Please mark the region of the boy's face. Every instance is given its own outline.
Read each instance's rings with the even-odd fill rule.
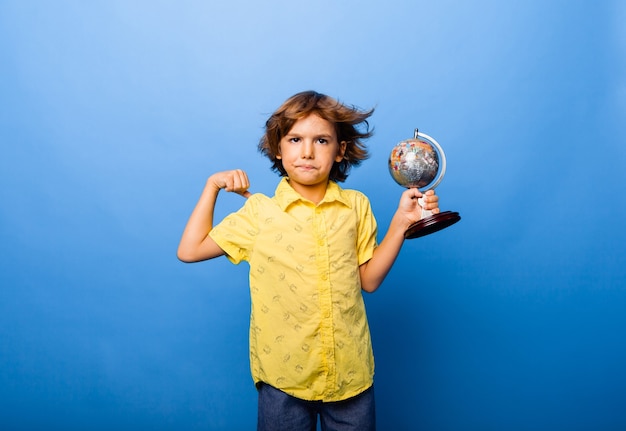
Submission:
[[[324,196],[330,173],[334,163],[342,161],[345,148],[345,142],[338,142],[335,128],[333,124],[315,114],[311,114],[306,117],[297,120],[289,132],[280,140],[280,154],[276,157],[282,160],[283,166],[288,175],[291,186],[304,197],[316,203],[320,201]]]

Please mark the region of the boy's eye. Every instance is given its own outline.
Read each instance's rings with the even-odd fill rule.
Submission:
[[[289,141],[293,143],[297,143],[300,142],[300,138],[294,137],[290,138]]]
[[[318,141],[320,144],[326,144],[328,143],[327,139],[321,138],[319,138]]]

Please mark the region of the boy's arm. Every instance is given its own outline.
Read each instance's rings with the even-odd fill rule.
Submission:
[[[402,194],[398,208],[395,213],[385,236],[383,240],[375,250],[371,259],[360,266],[360,271],[361,285],[362,289],[370,293],[375,291],[380,285],[391,268],[397,257],[404,241],[404,234],[408,227],[415,222],[421,219],[421,214],[422,210],[416,199],[423,196],[415,187],[407,190]],[[435,213],[439,213],[438,202],[438,195],[437,197],[432,190],[424,193],[425,208]]]
[[[212,174],[208,179],[202,194],[189,219],[182,235],[176,256],[183,262],[196,262],[221,256],[225,253],[208,234],[213,229],[213,217],[216,200],[221,189],[239,194],[247,198],[251,195],[248,191],[249,183],[246,173],[240,169]]]

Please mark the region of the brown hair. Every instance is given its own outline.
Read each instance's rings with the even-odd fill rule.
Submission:
[[[326,95],[311,91],[305,91],[288,98],[270,117],[265,124],[265,132],[258,145],[258,150],[272,161],[272,169],[282,176],[287,176],[281,160],[276,157],[280,152],[280,142],[283,137],[288,134],[296,121],[311,114],[315,114],[335,125],[338,142],[346,142],[346,148],[342,161],[334,163],[330,173],[330,180],[339,182],[345,181],[352,166],[357,166],[370,155],[362,141],[372,136],[373,132],[369,127],[367,120],[372,114],[374,110],[364,111],[352,106],[346,105]],[[357,126],[365,124],[365,130],[360,132]]]

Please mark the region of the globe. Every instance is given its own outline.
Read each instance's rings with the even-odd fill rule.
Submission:
[[[414,129],[414,138],[401,141],[392,148],[388,163],[388,168],[393,179],[402,186],[408,188],[417,188],[423,193],[436,187],[442,180],[446,170],[446,158],[442,148],[435,139]],[[419,198],[417,202],[422,207],[421,214],[421,219],[410,225],[404,233],[406,239],[418,238],[438,231],[458,222],[461,218],[458,212],[446,211],[433,213],[426,208],[423,198]]]
[[[445,168],[445,156],[438,145],[434,143],[423,134],[416,132],[415,138],[402,141],[395,145],[391,152],[388,165],[391,176],[397,183],[404,187],[409,188],[415,187],[423,191],[435,187],[441,180],[445,169],[440,169],[440,160]]]

